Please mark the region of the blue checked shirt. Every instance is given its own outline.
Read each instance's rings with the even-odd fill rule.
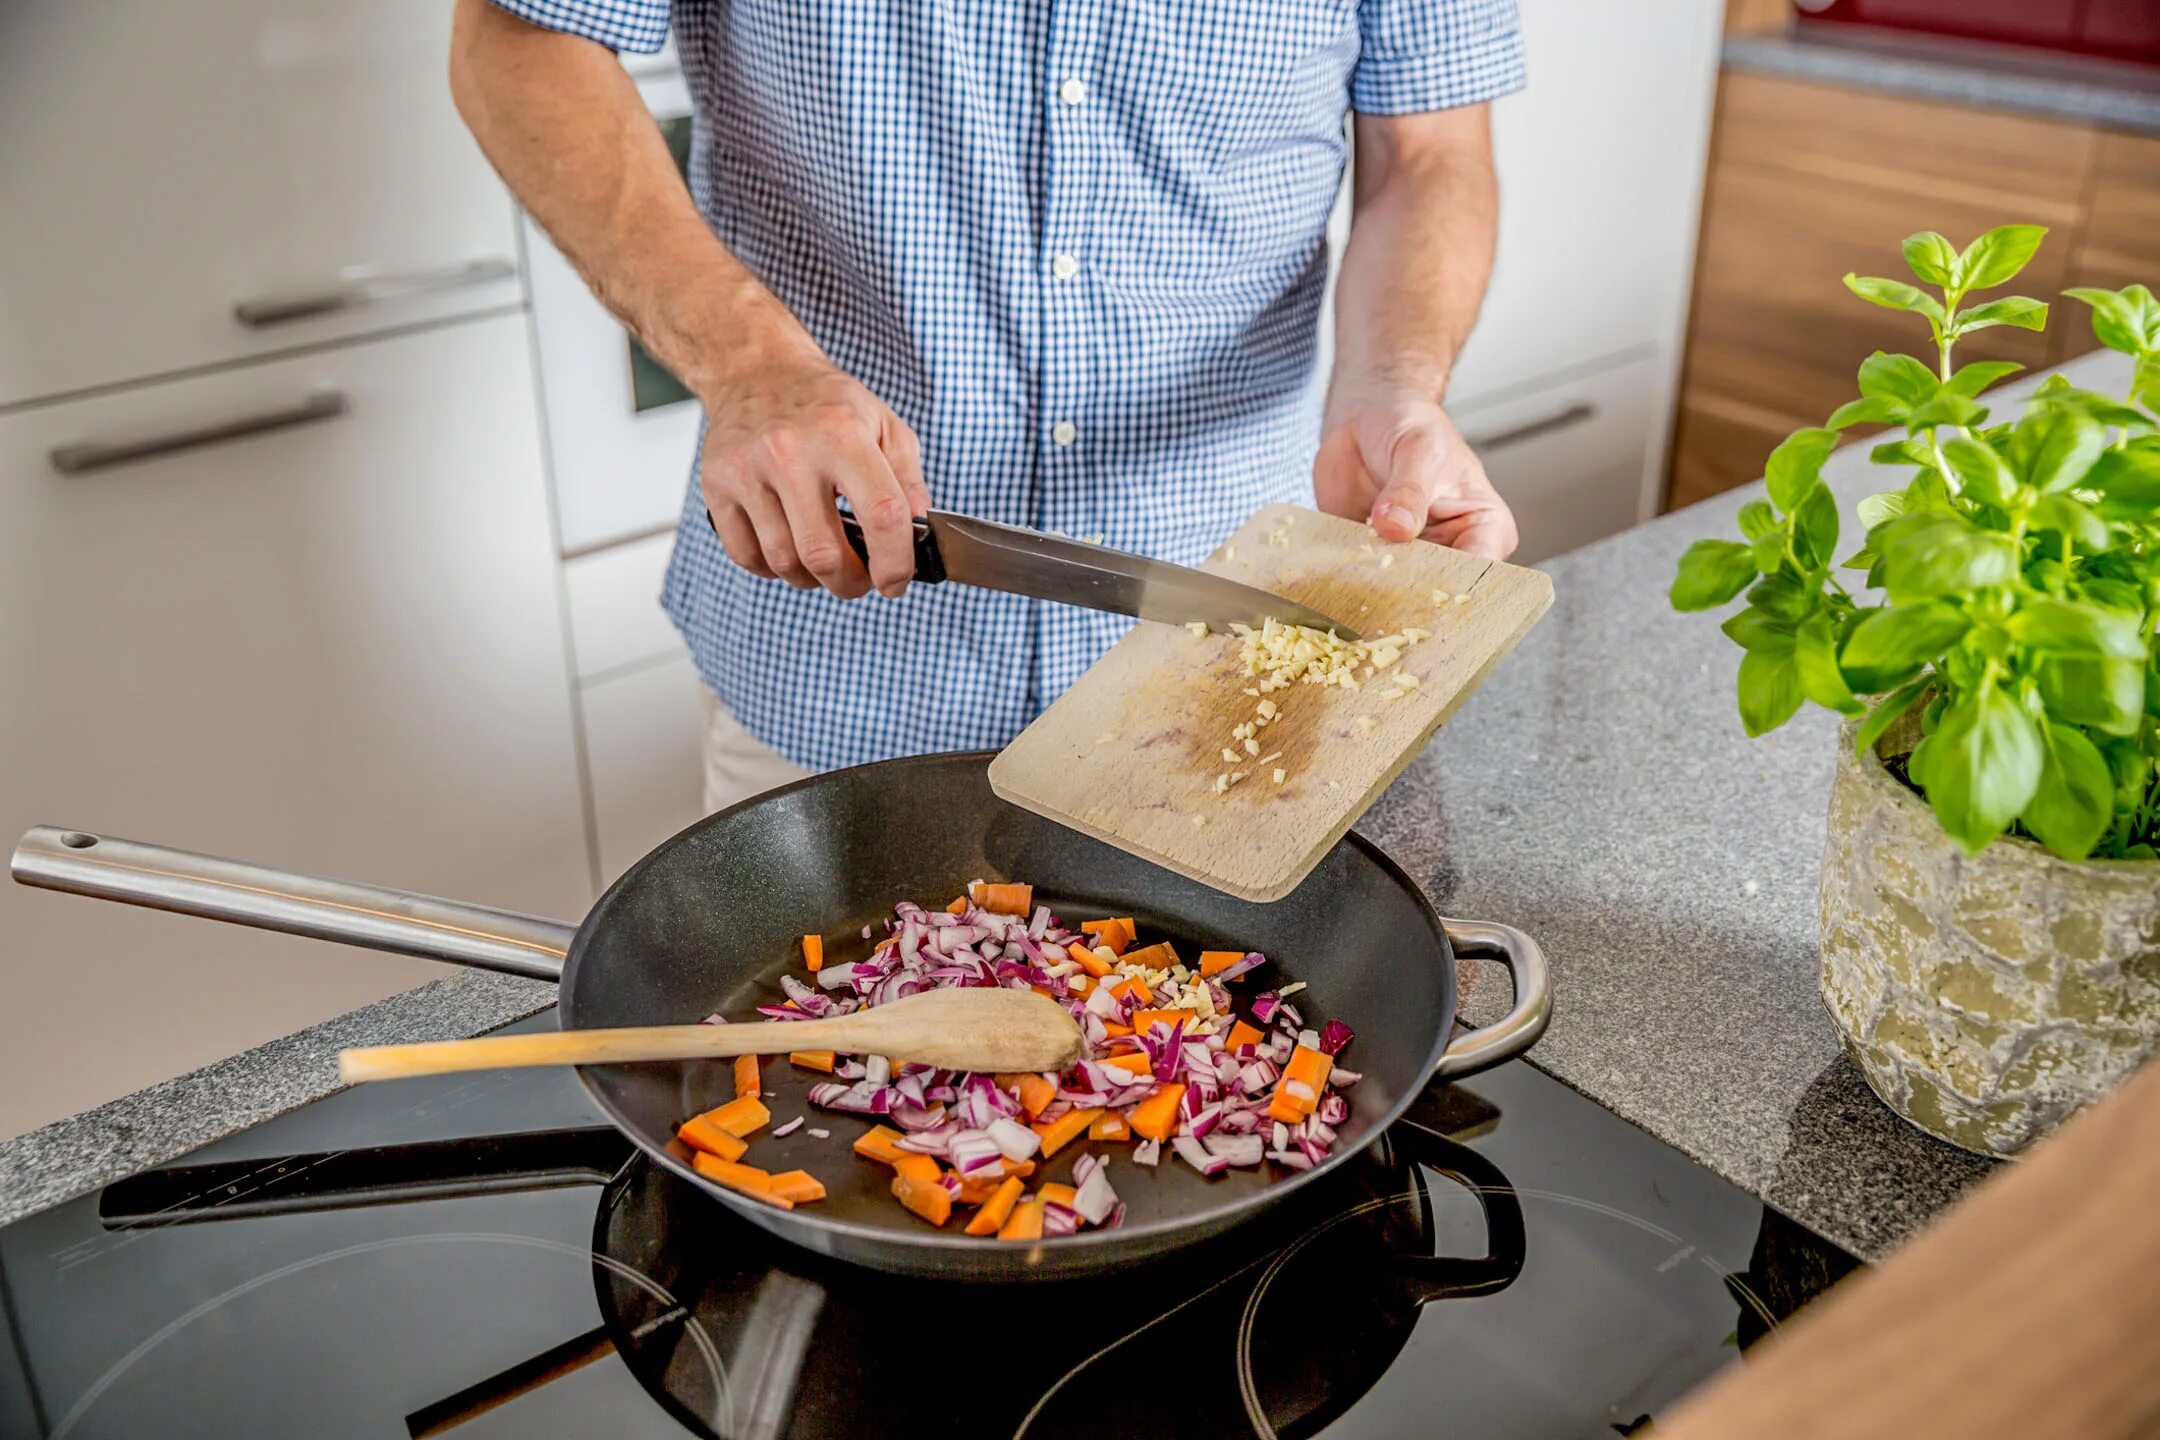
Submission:
[[[672,26],[696,108],[690,188],[721,241],[785,303],[836,363],[880,397],[917,432],[935,506],[1193,564],[1260,505],[1310,498],[1310,464],[1317,445],[1316,327],[1327,267],[1325,225],[1346,162],[1345,114],[1423,112],[1487,100],[1522,84],[1521,36],[1513,0],[674,0]],[[909,753],[1003,745],[1131,623],[1118,617],[948,584],[848,602],[751,576],[727,561],[691,483],[662,597],[709,685],[752,733],[796,763],[822,769]],[[669,0],[496,0],[515,15],[625,51],[658,50],[671,24]]]

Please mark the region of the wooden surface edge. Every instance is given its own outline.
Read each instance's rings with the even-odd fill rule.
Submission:
[[[1903,1440],[2000,1435],[2115,1440],[2160,1436],[2160,1064],[2147,1063],[2121,1086],[1977,1189],[1875,1270],[1858,1272],[1657,1423],[1659,1440]]]

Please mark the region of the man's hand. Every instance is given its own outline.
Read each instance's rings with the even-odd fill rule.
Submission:
[[[898,596],[914,573],[911,518],[929,509],[916,436],[902,420],[864,387],[831,364],[805,337],[704,388],[708,422],[701,464],[701,489],[716,529],[731,560],[751,572],[802,588],[821,586],[842,599],[858,598],[874,585],[883,595]],[[834,505],[835,495],[845,496],[865,533],[870,556],[867,572],[845,541]]]
[[[1515,521],[1457,428],[1437,402],[1417,394],[1379,394],[1336,398],[1314,467],[1315,494],[1322,511],[1355,520],[1370,520],[1380,537],[1393,541],[1421,538],[1491,559],[1506,559],[1519,543]]]

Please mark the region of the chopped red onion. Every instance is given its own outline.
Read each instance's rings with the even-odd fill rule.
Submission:
[[[831,1072],[837,1080],[852,1082],[868,1079],[867,1068],[863,1063],[849,1059],[837,1060]]]
[[[1140,1141],[1133,1146],[1132,1157],[1135,1164],[1152,1167],[1158,1164],[1161,1146],[1159,1141],[1150,1139]]]
[[[1255,1024],[1264,1027],[1271,1023],[1282,1003],[1279,993],[1273,989],[1255,996],[1250,1006],[1252,1018]]]
[[[858,966],[854,963],[843,963],[828,966],[817,972],[817,983],[820,988],[828,990],[851,984]]]
[[[1001,1167],[1004,1157],[1000,1142],[982,1130],[965,1129],[953,1133],[948,1143],[947,1154],[953,1166],[965,1176],[987,1169]]]
[[[804,1125],[804,1117],[798,1116],[784,1124],[773,1129],[770,1133],[770,1138],[777,1139],[785,1137]]]
[[[1316,1118],[1329,1125],[1340,1125],[1347,1121],[1349,1114],[1349,1108],[1347,1100],[1339,1094],[1328,1093],[1321,1100],[1316,1111]]]
[[[1319,1033],[1316,1049],[1332,1057],[1338,1055],[1354,1038],[1354,1030],[1339,1019],[1329,1019]]]
[[[1243,958],[1215,974],[1212,978],[1219,983],[1236,979],[1262,964],[1266,963],[1266,956],[1259,952],[1247,952]],[[1227,1003],[1219,1008],[1228,1009]]]
[[[1042,1207],[1042,1234],[1045,1238],[1071,1235],[1077,1231],[1080,1218],[1076,1210],[1055,1202],[1045,1202]]]
[[[1328,1082],[1332,1087],[1345,1089],[1355,1085],[1362,1077],[1362,1072],[1354,1071],[1337,1066],[1330,1071]]]
[[[1188,1135],[1181,1134],[1172,1137],[1171,1144],[1177,1155],[1202,1174],[1211,1177],[1221,1173],[1230,1166],[1228,1161],[1211,1153],[1200,1141]]]
[[[895,1142],[896,1148],[942,1158],[949,1154],[950,1133],[943,1130],[929,1130],[904,1134]]]
[[[1294,1170],[1310,1170],[1314,1164],[1313,1160],[1300,1151],[1292,1150],[1276,1149],[1267,1151],[1265,1155],[1266,1159]]]
[[[1001,1116],[986,1127],[986,1135],[996,1145],[1003,1157],[1016,1163],[1027,1160],[1039,1150],[1042,1138],[1032,1130],[1009,1118]]]
[[[893,1122],[904,1131],[917,1132],[933,1130],[944,1123],[946,1110],[943,1105],[924,1107],[908,1104],[895,1104],[890,1112]]]
[[[1230,1166],[1244,1168],[1261,1164],[1265,1147],[1262,1138],[1256,1135],[1216,1136],[1205,1141],[1205,1147],[1212,1156]]]
[[[829,1139],[832,1133],[829,1129],[813,1127],[804,1132],[809,1136],[820,1140]]]
[[[1300,1030],[1297,1040],[1298,1045],[1303,1048],[1313,1050],[1319,1050],[1320,1038],[1318,1032],[1310,1029]]]
[[[1222,1119],[1223,1111],[1219,1104],[1209,1106],[1189,1118],[1186,1123],[1186,1132],[1197,1138],[1206,1138]]]
[[[1107,1177],[1107,1166],[1099,1163],[1082,1178],[1076,1165],[1075,1176],[1078,1181],[1073,1207],[1089,1224],[1101,1225],[1108,1219],[1120,1202]]]

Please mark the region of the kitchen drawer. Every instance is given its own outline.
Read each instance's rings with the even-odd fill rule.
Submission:
[[[1649,477],[1649,452],[1658,428],[1663,361],[1650,355],[1506,398],[1459,407],[1451,411],[1518,520],[1523,544],[1513,560],[1531,564],[1631,526],[1652,512],[1656,498]]]
[[[702,681],[687,654],[582,687],[580,693],[601,883],[604,887],[643,854],[702,816]]]
[[[673,531],[629,542],[567,560],[563,566],[576,674],[581,682],[630,666],[683,654],[683,642],[659,602],[663,576],[674,545]]]
[[[570,688],[524,321],[514,314],[0,416],[0,836],[53,822],[570,918],[591,899]],[[0,1007],[0,1135],[86,1107],[445,972],[436,965],[0,885],[0,956],[9,1003]],[[48,458],[57,447],[114,444],[279,411],[287,424],[122,463],[63,472]]]
[[[0,9],[0,134],[7,136],[0,197],[0,405],[225,361],[521,301],[514,208],[452,108],[445,76],[450,7],[435,0],[226,0],[216,5],[176,5],[157,0],[15,0]],[[328,303],[343,292],[349,304],[319,311],[297,301]],[[235,307],[260,306],[244,324]]]

